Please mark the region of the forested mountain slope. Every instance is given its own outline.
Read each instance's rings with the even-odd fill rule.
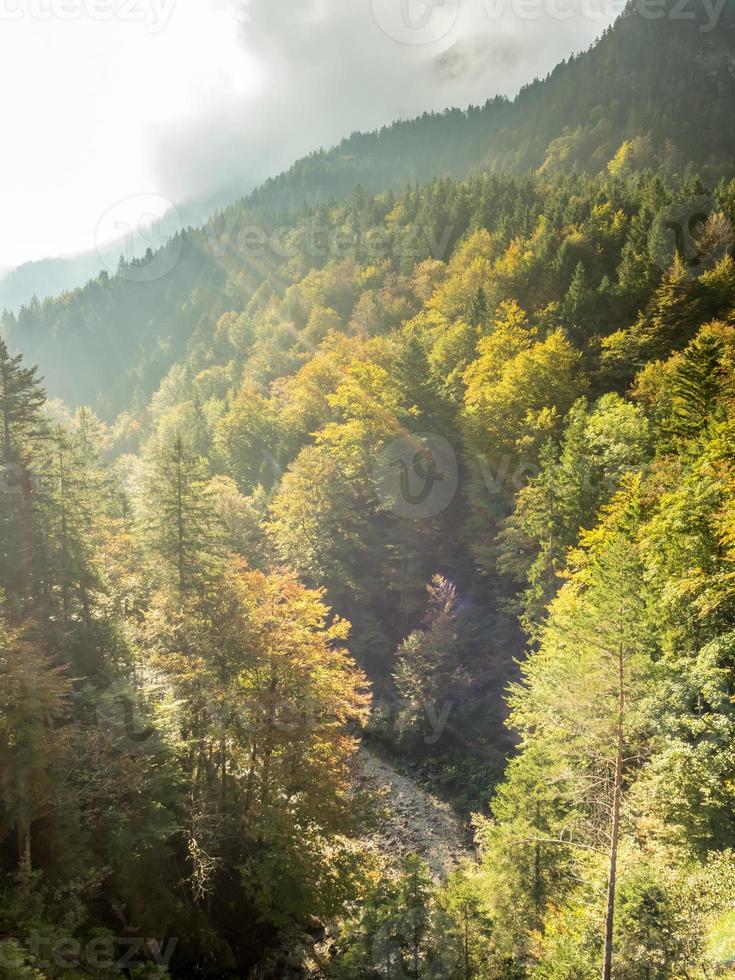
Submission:
[[[373,133],[356,133],[332,150],[312,154],[253,194],[252,201],[277,209],[323,200],[336,193],[346,194],[358,183],[371,190],[401,189],[408,183],[422,183],[440,176],[462,177],[477,171],[569,173],[574,170],[597,174],[615,158],[614,168],[625,172],[654,165],[681,172],[688,164],[704,174],[732,174],[735,151],[735,127],[730,110],[735,96],[735,4],[728,0],[716,11],[696,2],[685,6],[672,0],[653,6],[633,1],[614,25],[590,49],[557,66],[550,75],[523,88],[515,100],[494,97],[481,106],[428,113],[412,121],[400,121]]]
[[[313,265],[325,260],[324,232],[332,226],[329,201],[350,197],[357,185],[384,196],[374,215],[362,213],[360,233],[379,227],[392,206],[389,194],[445,175],[462,178],[475,171],[538,172],[545,177],[607,170],[622,178],[647,167],[682,174],[690,164],[712,181],[731,173],[735,150],[735,126],[731,109],[735,99],[733,0],[727,0],[719,16],[706,5],[693,5],[680,19],[680,4],[667,0],[666,6],[644,16],[632,6],[591,50],[559,66],[549,77],[524,89],[514,102],[496,98],[481,108],[449,111],[395,124],[375,134],[355,134],[335,149],[310,156],[244,200],[227,209],[200,230],[185,229],[160,253],[57,298],[27,305],[17,316],[5,315],[1,331],[12,346],[40,365],[51,394],[74,404],[91,403],[108,418],[130,405],[131,390],[138,406],[146,402],[171,364],[183,356],[194,333],[210,330],[225,310],[245,304],[265,279],[286,284],[300,274],[304,260],[289,261],[306,247]],[[403,212],[394,216],[390,232],[420,221],[422,255],[443,259],[475,214],[440,210],[418,213],[409,194]],[[309,220],[316,229],[311,246],[303,228]],[[350,251],[349,242],[339,241],[344,254]],[[352,207],[360,209],[360,194],[356,194]],[[543,181],[535,193],[543,197]]]
[[[604,958],[621,978],[728,975],[735,917],[735,799],[732,782],[735,463],[732,452],[735,300],[735,186],[648,175],[630,177],[486,177],[434,183],[401,196],[360,194],[317,213],[333,244],[325,250],[310,245],[314,215],[306,212],[288,233],[293,249],[267,247],[245,283],[222,261],[219,286],[198,272],[196,292],[216,297],[151,399],[106,426],[89,410],[48,409],[37,376],[0,344],[4,492],[0,496],[0,838],[0,952],[18,977],[34,977],[61,943],[73,942],[85,971],[97,937],[118,954],[132,936],[150,975],[165,949],[173,977],[248,975],[293,925],[339,920],[330,973],[349,980],[396,976],[505,980],[598,976]],[[362,845],[372,808],[355,788],[357,747],[363,731],[421,771],[465,814],[478,809],[482,860],[438,886],[415,855],[397,877],[385,876]],[[124,278],[95,285],[100,295],[137,286]],[[431,242],[444,238],[443,259],[431,257]],[[509,684],[512,733],[504,730]]]
[[[321,971],[332,980],[589,980],[707,980],[735,973],[735,179],[634,166],[643,140],[595,174],[487,172],[396,191],[353,189],[345,198],[274,217],[268,195],[235,205],[198,230],[184,230],[165,249],[4,323],[13,347],[27,346],[31,359],[0,348],[0,977],[57,980],[71,976],[264,977],[290,935],[330,935]],[[416,853],[388,872],[365,841],[381,833],[378,802],[360,781],[361,740],[400,760],[476,826],[480,857],[438,883]],[[648,39],[649,23],[627,18],[595,50],[613,52],[623,30]],[[676,44],[718,44],[693,24]],[[50,402],[32,362],[39,357],[52,390],[70,403]],[[457,823],[438,806],[436,844]],[[685,118],[717,118],[693,96]],[[638,86],[632,112],[646,116],[650,104]]]

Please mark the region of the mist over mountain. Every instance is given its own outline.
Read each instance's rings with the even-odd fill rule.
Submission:
[[[329,152],[314,153],[256,191],[252,199],[275,209],[297,206],[305,200],[314,203],[359,184],[370,190],[401,187],[441,176],[462,177],[474,172],[492,171],[553,174],[596,173],[605,170],[626,140],[632,144],[619,163],[629,170],[662,167],[670,172],[683,172],[687,166],[718,176],[733,171],[735,128],[729,108],[735,95],[735,12],[731,2],[724,3],[717,17],[703,4],[685,12],[695,18],[647,17],[633,1],[619,19],[589,50],[558,65],[547,77],[524,87],[514,100],[496,96],[481,106],[430,113],[368,133],[356,133]],[[462,65],[464,53],[451,50],[437,63],[437,71],[451,71],[456,59]]]
[[[346,197],[359,185],[366,191],[393,191],[441,177],[461,178],[480,172],[538,173],[541,177],[612,170],[620,176],[650,167],[681,175],[691,166],[705,175],[731,173],[735,156],[735,122],[731,110],[735,95],[735,21],[732,2],[727,4],[715,23],[703,5],[694,10],[697,20],[643,17],[632,5],[590,50],[561,64],[545,79],[524,88],[513,102],[500,96],[477,108],[430,113],[369,133],[352,135],[332,150],[313,153],[221,213],[198,232],[182,221],[180,234],[163,251],[177,256],[174,270],[160,279],[155,268],[142,284],[106,269],[104,277],[59,298],[28,306],[3,320],[3,335],[40,365],[51,392],[75,404],[89,402],[105,413],[122,409],[133,372],[140,398],[151,394],[170,364],[185,351],[191,333],[224,312],[223,289],[233,290],[242,303],[261,281],[249,247],[238,249],[238,234],[244,229],[294,221],[289,213]],[[15,290],[20,273],[5,282]],[[62,265],[55,274],[69,275]]]
[[[73,27],[59,33],[47,18],[24,17],[0,38],[0,74],[10,88],[38,49],[46,49],[56,85],[43,87],[35,76],[27,77],[23,97],[7,113],[7,139],[22,141],[29,155],[22,163],[11,154],[0,194],[7,232],[0,260],[5,268],[21,261],[93,252],[97,223],[115,202],[154,192],[178,207],[216,197],[221,205],[232,201],[316,148],[332,146],[348,132],[365,130],[449,104],[464,105],[498,92],[509,95],[570,52],[585,46],[611,21],[618,0],[569,0],[571,18],[557,19],[542,5],[530,20],[517,17],[512,2],[500,2],[490,17],[482,0],[447,0],[448,17],[420,38],[422,44],[406,43],[391,20],[392,1],[301,0],[204,0],[194,5],[172,0],[133,0],[130,17],[73,17]],[[21,302],[50,292],[31,267],[0,288],[0,307],[17,307],[18,289],[28,289]],[[82,285],[73,268],[54,263],[54,274],[60,286]],[[62,140],[65,147],[64,164],[50,165]],[[441,61],[451,50],[452,68],[444,71]],[[25,119],[31,111],[36,124],[28,135]],[[95,0],[71,0],[72,7],[94,5]]]
[[[201,226],[216,212],[229,204],[249,188],[244,182],[237,188],[228,185],[212,196],[171,206],[164,220],[156,220],[142,228],[136,236],[125,235],[117,240],[100,242],[94,249],[77,255],[52,257],[24,263],[15,268],[8,269],[0,279],[0,309],[15,313],[34,299],[43,300],[75,289],[98,276],[101,271],[115,274],[121,257],[129,261],[144,256],[148,247],[156,251],[165,245],[167,240],[183,228]],[[161,200],[163,207],[171,203]]]

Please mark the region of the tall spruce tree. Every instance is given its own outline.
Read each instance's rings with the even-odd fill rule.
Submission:
[[[646,755],[646,728],[641,723],[643,705],[651,689],[654,643],[645,590],[641,588],[643,567],[635,536],[638,519],[637,480],[632,480],[616,499],[599,528],[585,537],[585,550],[577,556],[575,573],[551,605],[549,619],[541,633],[540,649],[523,666],[524,682],[513,691],[511,722],[522,734],[522,753],[510,771],[511,784],[526,788],[515,796],[521,807],[503,836],[505,847],[535,848],[535,871],[523,887],[531,893],[546,881],[589,874],[589,854],[607,879],[605,908],[599,926],[604,980],[612,976],[617,884],[624,794],[632,775]],[[524,903],[538,915],[541,910],[537,897]],[[517,827],[515,845],[507,830]],[[512,787],[506,787],[503,798],[507,801]],[[540,780],[546,788],[533,787]]]
[[[0,484],[0,584],[6,599],[9,614],[17,621],[27,612],[33,596],[32,571],[33,556],[38,544],[34,489],[36,478],[33,456],[37,450],[43,427],[41,411],[47,397],[36,376],[36,368],[23,368],[21,355],[11,356],[4,341],[0,338],[0,418],[2,422],[2,477]]]
[[[176,434],[170,445],[160,448],[149,463],[141,519],[143,534],[153,555],[162,560],[166,568],[182,592],[192,588],[204,579],[216,564],[219,551],[217,518],[213,510],[207,489],[207,467],[205,461],[194,452],[181,434]]]

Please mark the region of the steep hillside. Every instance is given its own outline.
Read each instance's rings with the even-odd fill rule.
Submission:
[[[312,154],[253,194],[252,201],[277,209],[346,193],[358,183],[372,190],[396,189],[442,176],[463,177],[473,171],[492,170],[507,172],[598,172],[606,168],[627,140],[632,144],[617,160],[619,171],[659,165],[676,172],[690,163],[700,172],[732,173],[735,150],[735,124],[730,110],[735,96],[735,3],[726,0],[719,17],[700,3],[685,7],[669,0],[649,10],[643,3],[630,5],[622,17],[587,51],[562,63],[547,77],[524,88],[513,102],[501,97],[488,100],[484,106],[427,114],[410,121],[400,121],[373,133],[355,133],[331,151]]]
[[[104,273],[84,287],[2,317],[2,332],[11,346],[39,364],[51,395],[75,404],[90,403],[109,418],[130,406],[130,391],[135,392],[134,407],[143,405],[173,362],[183,357],[194,334],[210,333],[222,312],[242,308],[266,279],[278,291],[298,279],[306,263],[316,268],[335,254],[356,254],[354,244],[344,239],[327,202],[352,197],[346,210],[347,234],[385,233],[382,222],[393,211],[392,191],[445,176],[462,178],[474,171],[539,172],[542,178],[578,171],[607,171],[620,178],[646,167],[683,173],[690,161],[702,174],[729,174],[735,155],[735,125],[731,110],[735,100],[735,0],[729,0],[718,19],[698,6],[695,20],[678,19],[673,1],[663,19],[648,19],[630,8],[591,50],[559,66],[548,78],[525,88],[514,102],[496,98],[480,108],[429,115],[370,134],[355,134],[334,150],[314,154],[249,196],[219,213],[200,230],[184,229],[160,252],[121,268],[115,277]],[[489,193],[480,212],[447,208],[441,188],[431,193],[443,202],[427,216],[426,204],[410,193],[391,220],[383,256],[419,221],[419,257],[444,258],[469,225],[485,222],[490,207],[493,219],[517,217],[500,181],[497,200]],[[537,210],[545,190],[539,182],[520,196],[537,200],[517,204]],[[366,211],[366,191],[385,192]]]
[[[148,403],[108,428],[85,409],[51,426],[35,373],[0,345],[5,491],[0,496],[0,757],[6,777],[0,799],[0,954],[20,978],[43,970],[35,934],[91,951],[100,934],[153,937],[173,976],[289,976],[263,965],[285,948],[300,969],[317,939],[329,940],[330,980],[407,976],[517,980],[601,976],[600,963],[616,963],[615,979],[727,976],[735,908],[734,668],[735,664],[735,255],[735,181],[721,184],[708,200],[703,183],[656,178],[487,176],[440,181],[402,196],[354,194],[345,203],[305,214],[240,276],[247,240],[204,251],[205,232],[188,233],[149,263],[178,259],[155,283],[137,282],[148,262],[91,285],[83,296],[110,330],[115,297],[133,305],[150,288],[156,314],[184,352]],[[379,766],[363,786],[354,785],[358,735],[364,730],[466,812],[492,810],[493,821],[476,820],[482,860],[436,883],[422,858],[448,867],[463,848],[450,814]],[[405,860],[386,875],[365,839],[376,826],[380,844]],[[191,305],[167,306],[166,288],[187,278]],[[382,827],[369,793],[377,783],[394,805]],[[115,382],[116,363],[99,357],[95,384]],[[207,230],[225,240],[224,215]],[[524,648],[514,613],[533,639]]]

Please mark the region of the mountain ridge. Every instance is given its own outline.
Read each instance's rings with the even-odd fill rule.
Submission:
[[[735,103],[735,1],[727,0],[715,29],[707,32],[706,7],[697,8],[700,20],[647,20],[631,5],[589,50],[560,64],[545,78],[525,87],[513,101],[497,96],[480,108],[452,109],[393,124],[375,132],[353,134],[332,150],[315,152],[251,193],[217,212],[204,226],[185,228],[151,258],[150,275],[133,262],[111,277],[106,271],[75,290],[4,315],[0,330],[14,349],[23,349],[31,362],[38,362],[52,394],[73,403],[87,402],[110,417],[130,406],[123,395],[132,385],[142,406],[199,328],[210,332],[221,313],[244,307],[264,281],[281,277],[284,289],[289,283],[288,255],[270,264],[252,252],[249,228],[269,239],[280,222],[293,230],[312,208],[315,223],[328,202],[347,199],[351,193],[386,193],[444,178],[464,179],[475,173],[537,173],[541,178],[562,179],[572,173],[608,173],[615,178],[653,167],[683,176],[694,168],[706,175],[726,176],[735,167],[735,122],[728,107]],[[670,14],[682,5],[670,1],[666,9]],[[155,269],[171,267],[161,278]]]

